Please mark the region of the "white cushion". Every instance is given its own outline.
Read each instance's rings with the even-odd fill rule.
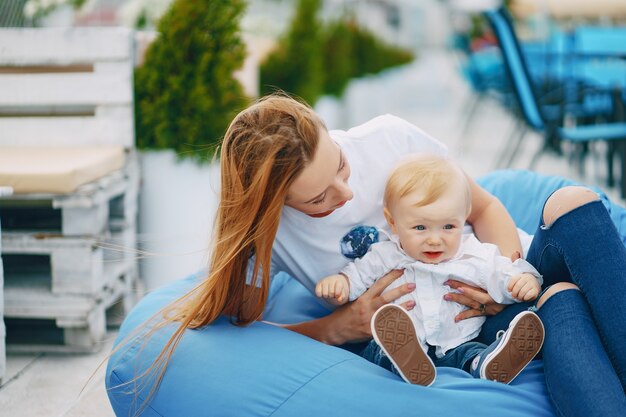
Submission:
[[[123,146],[83,146],[79,147],[32,148],[0,147],[0,185],[13,187],[14,194],[39,193],[63,194],[73,192],[81,185],[91,182],[123,167],[125,159],[125,153]]]

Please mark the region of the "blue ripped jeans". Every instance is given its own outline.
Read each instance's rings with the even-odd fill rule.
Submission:
[[[544,288],[558,282],[573,282],[582,291],[568,290],[557,293],[546,301],[537,312],[545,326],[546,334],[542,352],[547,386],[557,414],[564,416],[626,416],[626,250],[608,213],[599,200],[581,206],[560,217],[548,228],[541,224],[536,232],[527,259],[544,277]],[[493,341],[498,330],[505,329],[516,314],[529,307],[529,302],[510,305],[496,316],[488,317],[477,340],[488,345]]]

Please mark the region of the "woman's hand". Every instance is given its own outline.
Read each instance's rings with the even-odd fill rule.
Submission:
[[[473,286],[454,280],[448,280],[446,284],[461,293],[449,293],[444,296],[445,301],[452,301],[463,305],[470,308],[462,312],[455,317],[456,322],[473,317],[495,315],[502,311],[507,305],[496,303],[486,291],[478,287]],[[511,261],[514,262],[521,257],[521,253],[515,250],[511,256]]]
[[[456,322],[473,317],[482,316],[495,315],[504,309],[505,305],[496,303],[486,291],[478,287],[473,286],[454,280],[448,280],[446,284],[461,293],[449,292],[444,297],[445,300],[455,302],[470,308],[462,312],[455,317]]]
[[[393,270],[382,277],[360,297],[356,300],[343,306],[325,318],[328,332],[325,342],[334,345],[367,340],[371,338],[371,330],[370,321],[375,311],[382,306],[391,302],[415,290],[415,284],[406,284],[382,294],[389,285],[403,274],[403,270]],[[409,301],[401,304],[405,309],[409,310],[415,307],[415,301]]]

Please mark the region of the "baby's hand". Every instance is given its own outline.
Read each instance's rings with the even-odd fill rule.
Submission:
[[[349,283],[347,277],[341,274],[337,274],[325,278],[318,282],[315,289],[315,293],[319,297],[326,299],[333,304],[338,305],[344,304],[348,301],[349,293]]]
[[[536,299],[539,294],[541,287],[536,277],[529,273],[525,273],[512,277],[507,288],[511,293],[512,297],[520,301],[530,301]]]

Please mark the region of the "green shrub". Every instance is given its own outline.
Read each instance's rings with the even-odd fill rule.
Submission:
[[[313,105],[322,93],[341,96],[351,78],[377,73],[384,69],[410,62],[415,58],[411,52],[385,43],[368,31],[358,26],[352,18],[346,18],[321,26],[317,15],[320,5],[320,0],[300,0],[294,18],[286,35],[280,38],[276,47],[261,64],[260,75],[261,89],[262,95],[278,89],[301,97]]]
[[[354,75],[356,71],[353,55],[353,41],[352,30],[349,23],[345,21],[336,21],[328,25],[323,42],[324,47],[323,49],[324,57],[323,57],[325,73],[324,82],[324,93],[340,97],[343,93],[349,81]]]
[[[367,30],[361,27],[351,18],[330,23],[326,29],[326,36],[324,40],[324,58],[325,80],[324,93],[341,96],[350,79],[359,77],[369,74],[375,74],[385,69],[410,62],[415,58],[410,51],[385,43]]]
[[[147,51],[144,64],[135,72],[136,131],[137,143],[140,148],[161,149],[174,149],[180,156],[193,158],[199,161],[207,161],[208,149],[218,143],[233,116],[248,103],[240,83],[233,77],[233,73],[244,64],[245,48],[240,36],[239,23],[245,4],[242,0],[176,0],[158,24],[159,36]]]
[[[266,94],[279,88],[286,92],[296,95],[313,104],[322,93],[324,80],[323,69],[321,35],[321,23],[318,16],[321,0],[299,0],[296,12],[287,34],[280,39],[276,48],[268,56],[261,65],[260,72],[261,94]]]
[[[353,58],[355,63],[353,77],[357,77],[369,74],[375,74],[385,69],[411,62],[414,58],[412,53],[402,48],[387,44],[365,29],[354,24],[348,26],[352,31]]]

